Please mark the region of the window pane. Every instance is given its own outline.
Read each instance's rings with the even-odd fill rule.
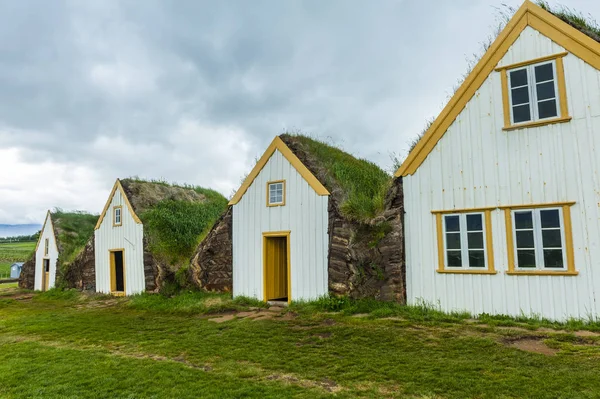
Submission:
[[[558,230],[542,230],[542,234],[543,246],[545,248],[562,248],[561,237],[561,231],[557,229]]]
[[[454,215],[450,216],[445,216],[446,231],[449,232],[456,232],[460,231],[459,216],[457,215]]]
[[[528,87],[524,87],[520,88],[512,89],[512,104],[515,105],[525,104],[529,103],[529,91]]]
[[[473,215],[468,215],[466,216],[467,226],[467,231],[482,231],[483,229],[482,215],[480,214],[475,214]]]
[[[539,118],[542,119],[547,118],[554,117],[558,116],[557,105],[556,100],[551,100],[547,101],[539,102],[538,105]]]
[[[550,250],[544,250],[544,260],[546,268],[563,268],[563,261],[562,250],[558,249],[554,249]]]
[[[484,251],[469,251],[469,267],[485,267],[485,260]]]
[[[537,95],[538,101],[555,98],[555,88],[554,83],[553,81],[545,83],[539,84],[538,84],[536,89],[537,91]]]
[[[560,227],[560,217],[558,209],[554,209],[550,210],[540,210],[541,224],[542,228],[556,228]]]
[[[460,233],[447,233],[446,235],[446,239],[447,249],[461,249]]]
[[[461,252],[459,251],[447,251],[448,265],[448,267],[462,267],[462,261]]]
[[[530,121],[531,117],[530,108],[528,104],[524,105],[513,107],[513,119],[514,123],[518,123]]]
[[[530,231],[517,231],[516,234],[516,244],[517,248],[534,248],[534,235],[533,231],[529,230]]]
[[[525,211],[523,212],[515,212],[514,217],[515,215],[515,228],[518,229],[529,229],[533,228],[532,217],[532,212],[530,211]]]
[[[526,69],[523,69],[519,70],[510,72],[510,76],[511,88],[514,87],[523,86],[527,85],[527,71]]]
[[[518,263],[518,267],[521,268],[534,268],[535,266],[535,251],[533,250],[519,250],[517,251]]]
[[[548,64],[540,65],[535,67],[535,72],[536,82],[541,82],[551,80],[553,80],[553,67],[552,63],[546,63]]]
[[[468,233],[468,248],[471,249],[482,249],[484,248],[483,243],[484,241],[483,236],[483,232],[479,232],[475,233]]]

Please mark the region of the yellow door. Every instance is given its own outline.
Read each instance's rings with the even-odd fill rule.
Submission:
[[[288,294],[287,241],[287,237],[265,237],[265,285],[266,283],[265,292],[266,296],[265,300],[284,299],[288,299]]]

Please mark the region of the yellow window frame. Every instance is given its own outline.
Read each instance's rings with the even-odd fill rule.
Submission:
[[[113,227],[115,227],[122,226],[123,222],[123,215],[122,208],[124,208],[120,205],[118,206],[114,206],[113,209]],[[119,209],[120,220],[118,224],[116,221],[116,210]]]
[[[438,250],[438,264],[437,273],[460,274],[497,274],[495,269],[494,258],[491,213],[497,207],[487,207],[485,208],[455,209],[451,210],[434,210],[432,213],[436,219],[437,238]],[[487,260],[486,268],[477,269],[461,268],[447,268],[445,265],[445,250],[444,239],[443,216],[449,214],[463,214],[466,213],[483,213],[485,226],[485,248]]]
[[[44,256],[48,256],[49,250],[49,238],[45,238],[44,245]]]
[[[499,207],[504,213],[505,219],[508,266],[507,275],[542,275],[551,276],[555,275],[562,276],[575,276],[579,274],[575,268],[574,257],[574,251],[572,231],[572,225],[571,208],[576,202],[557,202],[555,203],[531,204],[504,206]],[[515,266],[515,248],[513,236],[513,230],[512,211],[520,209],[538,209],[541,208],[561,208],[563,218],[562,222],[564,231],[567,269],[563,270],[554,271],[552,270],[518,270]]]
[[[285,206],[286,202],[286,180],[276,180],[274,181],[268,181],[266,185],[266,206],[268,207],[272,207]],[[284,201],[281,203],[277,203],[271,204],[270,201],[270,193],[269,189],[271,184],[276,184],[278,183],[282,183],[283,187],[282,200]]]
[[[502,98],[503,102],[504,124],[503,130],[507,131],[531,127],[536,127],[551,124],[568,122],[572,119],[569,115],[566,88],[564,66],[563,58],[569,54],[568,51],[527,61],[500,67],[494,70],[501,73]],[[511,121],[511,112],[508,82],[508,71],[514,69],[548,61],[555,61],[556,67],[556,79],[558,90],[558,99],[560,110],[560,115],[554,118],[547,119],[514,124]]]

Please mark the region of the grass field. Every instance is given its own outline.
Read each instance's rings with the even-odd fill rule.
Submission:
[[[36,294],[11,288],[0,291],[0,397],[7,398],[107,398],[236,398],[249,397],[272,398],[370,397],[403,398],[591,398],[600,396],[600,335],[590,331],[538,329],[536,325],[505,320],[472,320],[461,314],[445,315],[428,307],[396,308],[396,317],[380,318],[381,309],[372,304],[342,307],[343,312],[324,312],[318,310],[321,305],[295,305],[290,312],[258,309],[238,314],[257,303],[245,300],[233,301],[224,295],[190,293],[170,299],[146,295],[134,298],[85,297],[73,291]],[[356,315],[349,314],[359,310],[372,312]]]
[[[0,278],[5,277],[10,275],[10,266],[15,262],[25,262],[35,248],[36,242],[24,242],[22,243],[0,243]]]

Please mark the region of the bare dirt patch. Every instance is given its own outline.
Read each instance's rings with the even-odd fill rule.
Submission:
[[[548,347],[542,340],[542,338],[536,337],[522,337],[524,338],[512,339],[505,339],[504,344],[509,347],[515,348],[526,352],[542,354],[548,356],[552,356],[556,355],[559,351],[555,349]]]

